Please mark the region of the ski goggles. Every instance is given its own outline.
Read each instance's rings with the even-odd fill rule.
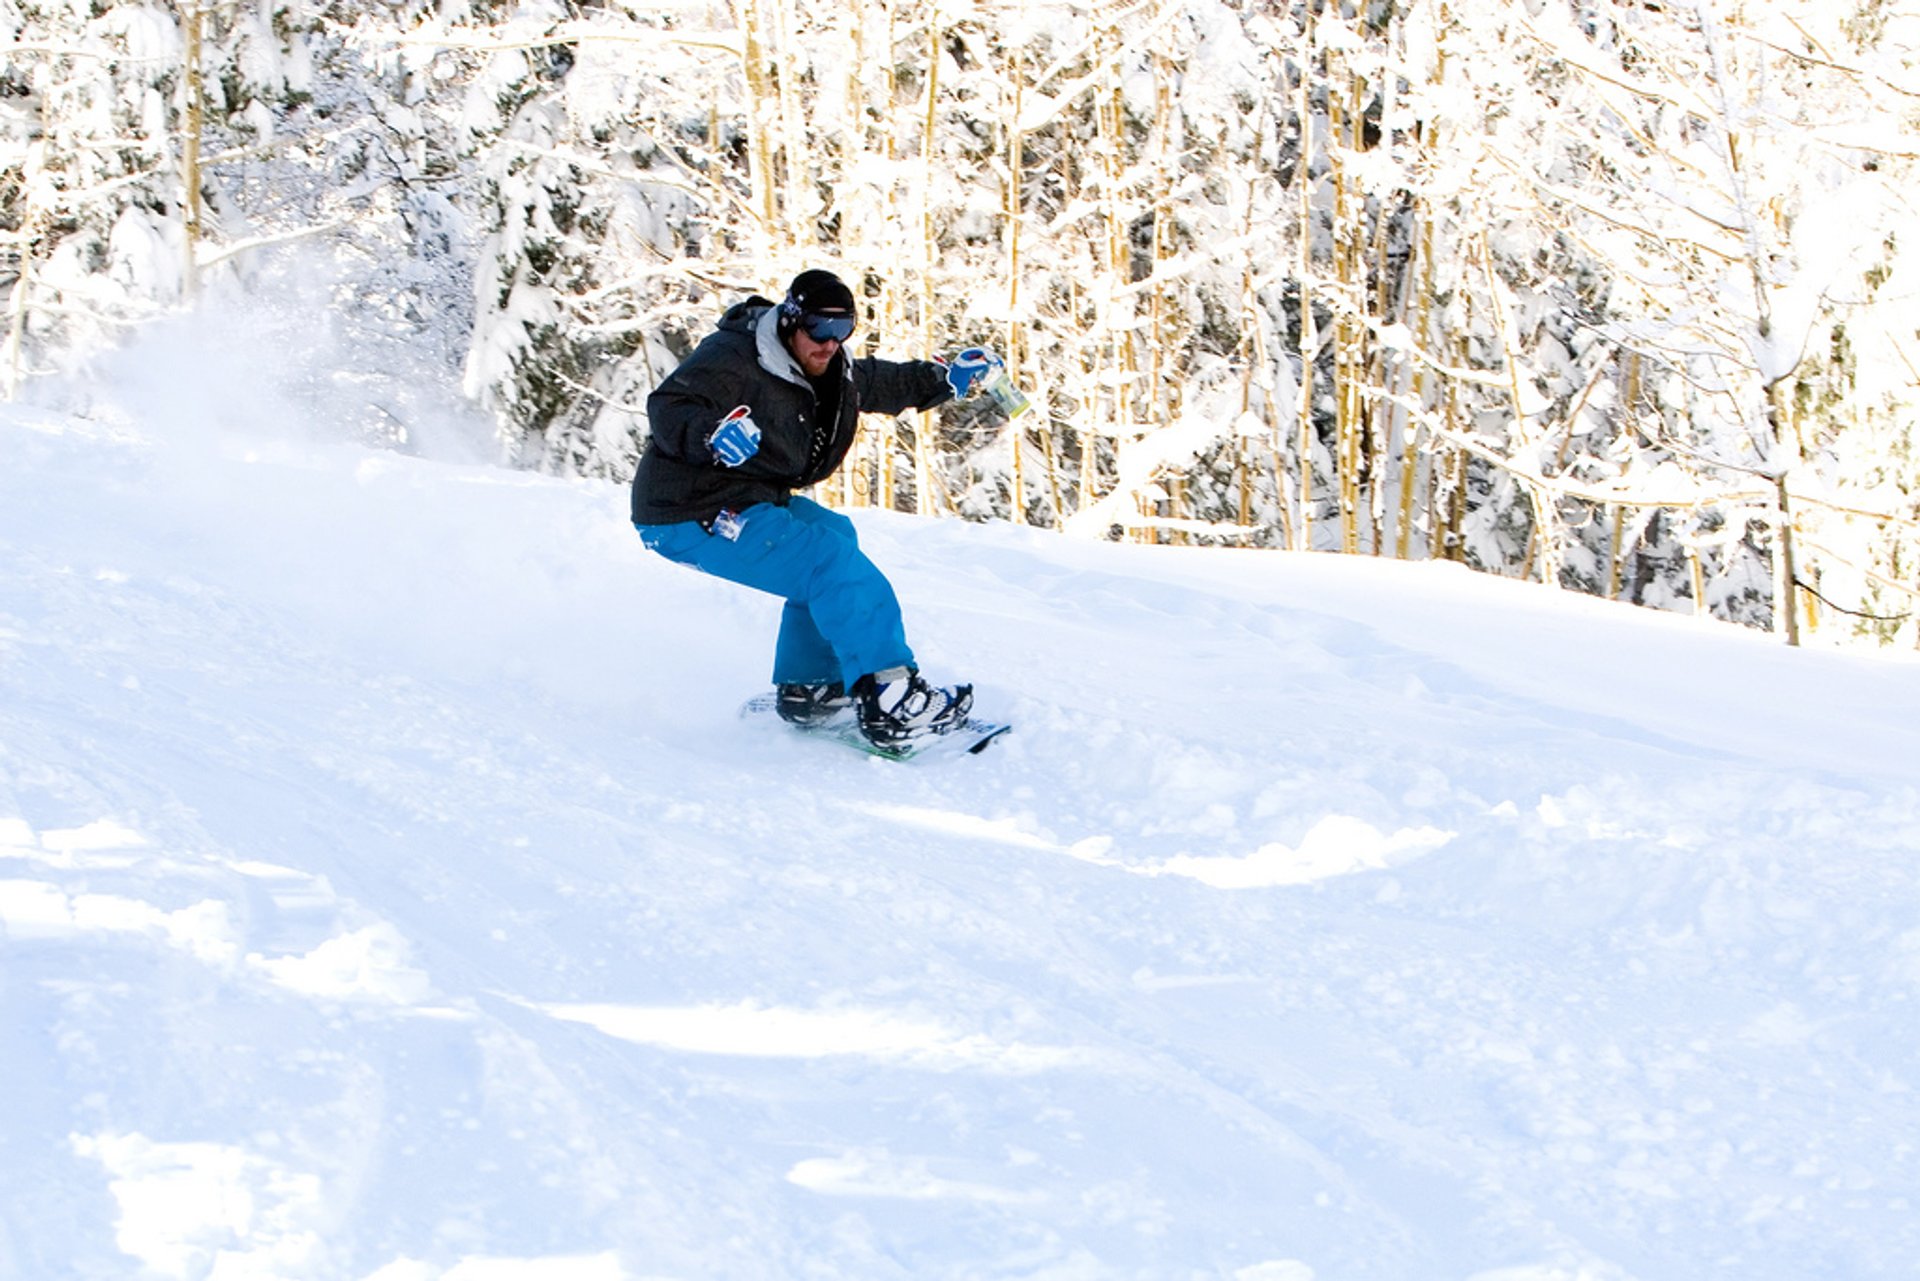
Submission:
[[[839,314],[803,313],[799,326],[815,343],[836,342],[844,343],[857,326],[854,316]]]

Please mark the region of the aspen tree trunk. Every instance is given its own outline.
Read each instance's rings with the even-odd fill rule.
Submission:
[[[1250,168],[1243,170],[1246,206],[1240,229],[1244,246],[1240,290],[1240,333],[1235,352],[1241,366],[1240,406],[1235,432],[1236,448],[1235,478],[1238,498],[1237,522],[1244,530],[1252,525],[1252,468],[1249,456],[1250,438],[1245,426],[1251,413],[1256,361],[1264,361],[1266,354],[1264,344],[1256,343],[1260,333],[1255,285],[1253,235],[1259,175]],[[1264,152],[1265,119],[1257,131],[1252,154],[1258,156]],[[1276,485],[1276,494],[1284,505],[1284,485]],[[1275,466],[1276,480],[1280,477],[1280,468]],[[1280,523],[1284,532],[1285,516]]]
[[[789,67],[776,65],[772,73],[779,107],[782,193],[781,204],[788,248],[809,248],[817,241],[816,222],[819,200],[815,188],[815,167],[812,162],[808,122],[800,94],[800,76]],[[763,0],[775,9],[776,58],[789,61],[797,54],[797,42],[793,36],[792,0]]]
[[[1712,79],[1711,90],[1719,105],[1718,123],[1732,199],[1743,241],[1744,259],[1753,294],[1759,351],[1776,345],[1767,266],[1769,252],[1764,239],[1761,217],[1750,196],[1742,140],[1735,127],[1746,115],[1728,98],[1733,67],[1729,64],[1720,26],[1711,5],[1697,0],[1692,7],[1708,56]],[[1762,388],[1764,414],[1769,436],[1766,446],[1776,487],[1775,627],[1789,646],[1800,645],[1799,589],[1794,505],[1788,482],[1792,466],[1804,461],[1787,428],[1780,389],[1790,371],[1761,368],[1755,371]],[[1791,463],[1781,460],[1792,449]]]
[[[1113,433],[1117,434],[1135,431],[1134,388],[1137,366],[1133,356],[1133,331],[1131,325],[1121,323],[1130,259],[1124,201],[1126,167],[1123,96],[1118,65],[1108,61],[1108,84],[1099,95],[1097,110],[1104,175],[1102,199],[1106,233],[1106,260],[1103,271],[1106,372],[1101,381],[1107,383]],[[1123,46],[1119,31],[1110,31],[1114,49]],[[1136,509],[1145,501],[1137,498]]]
[[[889,173],[894,172],[900,156],[900,134],[899,89],[895,52],[898,35],[898,14],[894,0],[883,0],[884,30],[879,51],[876,55],[882,70],[882,97],[873,109],[879,135],[879,149],[887,162]],[[904,264],[896,264],[896,270],[887,274],[882,283],[879,321],[883,332],[907,333],[907,291],[913,286],[899,277]],[[904,452],[904,448],[889,450],[888,508],[894,508],[898,501],[897,455]],[[917,442],[927,415],[922,415],[913,432]],[[851,16],[857,28],[865,32],[857,13]],[[923,340],[918,354],[927,355],[923,329]],[[898,249],[905,248],[904,242],[891,242]],[[915,476],[916,492],[921,478]]]
[[[840,150],[835,169],[844,190],[851,187],[847,180],[863,155],[878,154],[893,162],[897,152],[892,109],[894,77],[892,51],[893,15],[891,4],[883,4],[879,51],[871,48],[869,25],[858,10],[846,14],[851,61],[846,70],[847,81],[845,137],[851,141]],[[873,506],[894,511],[898,500],[897,458],[900,442],[900,420],[889,417],[873,431],[875,446],[875,491],[872,496]],[[881,282],[875,317],[880,332],[899,332],[899,295],[891,274]],[[870,107],[864,73],[877,60],[884,86],[880,101]]]
[[[1426,509],[1428,521],[1427,542],[1429,559],[1441,560],[1444,554],[1442,499],[1444,495],[1443,474],[1448,458],[1444,448],[1436,448],[1428,457],[1426,492]]]
[[[1775,479],[1778,513],[1778,546],[1776,582],[1776,605],[1777,625],[1788,646],[1799,646],[1801,639],[1798,612],[1798,570],[1793,499],[1789,488],[1787,471],[1781,470]]]
[[[753,205],[759,222],[762,251],[768,259],[777,257],[784,239],[780,231],[777,169],[774,147],[774,132],[768,121],[775,92],[768,75],[768,56],[764,42],[759,0],[733,0],[736,21],[742,36],[741,59],[746,92],[745,113],[748,130],[748,162]]]
[[[1388,552],[1387,527],[1395,431],[1407,417],[1399,396],[1368,396],[1362,406],[1366,427],[1367,462],[1363,473],[1370,478],[1369,497],[1370,553],[1378,557]],[[1369,260],[1359,265],[1361,281],[1371,269],[1377,283],[1370,295],[1373,316],[1404,322],[1407,288],[1390,269],[1388,251],[1394,216],[1393,192],[1383,190],[1375,200],[1373,237]],[[1406,390],[1399,385],[1408,378],[1408,355],[1393,351],[1379,341],[1370,325],[1363,332],[1371,385],[1382,391]],[[1390,130],[1394,121],[1393,95],[1397,76],[1390,70],[1380,74],[1380,133],[1375,145],[1385,153],[1391,152]],[[1355,145],[1365,149],[1364,93],[1355,111]],[[1395,14],[1382,37],[1390,44],[1397,43],[1392,33],[1401,25],[1401,18]]]
[[[1359,451],[1355,393],[1359,383],[1355,314],[1359,301],[1359,286],[1353,275],[1357,257],[1346,157],[1353,149],[1351,105],[1334,86],[1334,61],[1328,59],[1329,161],[1334,193],[1332,239],[1336,316],[1334,334],[1334,375],[1336,462],[1341,549],[1347,555],[1358,551],[1358,481]],[[1351,76],[1344,92],[1353,92]]]
[[[1098,404],[1097,357],[1088,344],[1082,343],[1076,347],[1077,374],[1082,393],[1078,398],[1081,423],[1079,430],[1080,468],[1077,508],[1084,509],[1097,500],[1097,434],[1093,423]],[[1069,282],[1072,315],[1077,317],[1086,313],[1087,303],[1083,296],[1079,280],[1075,278]]]
[[[1500,287],[1486,230],[1481,228],[1477,248],[1486,281],[1493,326],[1500,337],[1502,362],[1506,373],[1506,387],[1516,442],[1524,448],[1530,441],[1521,383],[1521,367],[1506,309],[1501,301]],[[1559,566],[1553,547],[1554,528],[1557,512],[1549,497],[1536,482],[1516,474],[1514,478],[1527,496],[1531,518],[1528,545],[1521,572],[1521,578],[1531,577],[1536,559],[1539,564],[1539,581],[1550,586],[1559,586]]]
[[[1431,211],[1423,197],[1415,201],[1415,215],[1421,229],[1413,248],[1419,259],[1417,272],[1410,271],[1409,278],[1417,281],[1417,295],[1413,301],[1414,318],[1411,330],[1417,343],[1424,348],[1428,346],[1434,283],[1433,228]],[[1410,418],[1406,430],[1401,467],[1400,509],[1395,544],[1396,558],[1408,559],[1415,514],[1416,494],[1420,458],[1418,446],[1424,428],[1417,418]],[[1418,413],[1425,413],[1429,372],[1425,362],[1415,361],[1412,383],[1412,404]],[[1433,512],[1429,506],[1428,519],[1433,521]]]
[[[885,499],[883,505],[887,510],[898,510],[900,506],[900,458],[908,443],[900,438],[898,420],[890,420],[883,463]],[[878,326],[883,332],[898,333],[906,329],[902,291],[898,282],[890,276],[883,282],[878,307]],[[890,133],[886,144],[891,149]]]
[[[1057,530],[1064,528],[1066,516],[1060,474],[1060,469],[1055,436],[1049,419],[1042,415],[1036,427],[1044,454],[1051,516],[1051,527]]]
[[[1624,533],[1627,508],[1623,505],[1617,505],[1613,507],[1609,557],[1609,573],[1606,599],[1619,600],[1623,576],[1623,551]]]
[[[926,96],[921,131],[921,263],[918,271],[921,351],[931,354],[933,343],[933,318],[935,313],[934,274],[939,255],[932,205],[937,149],[937,116],[941,52],[938,8],[929,18]],[[930,412],[920,414],[916,423],[914,449],[916,512],[924,517],[934,515],[935,466],[933,445],[934,415]]]
[[[1314,64],[1314,11],[1311,5],[1304,8],[1295,106],[1300,143],[1296,171],[1298,214],[1296,282],[1298,300],[1301,366],[1297,415],[1300,520],[1299,549],[1313,551],[1313,473],[1315,362],[1319,341],[1313,307],[1314,295],[1311,280],[1313,264],[1312,248],[1314,235],[1312,161],[1314,122],[1311,106],[1311,87]]]
[[[1420,231],[1413,247],[1419,258],[1418,273],[1410,271],[1409,280],[1418,280],[1413,331],[1417,344],[1424,350],[1442,351],[1444,344],[1431,332],[1437,288],[1437,257],[1435,251],[1435,229],[1438,218],[1430,195],[1433,158],[1439,155],[1446,140],[1435,136],[1443,126],[1432,119],[1423,119],[1415,132],[1416,152],[1414,163],[1419,177],[1414,203],[1414,215]],[[1428,478],[1426,512],[1430,558],[1440,559],[1446,554],[1445,540],[1449,521],[1439,505],[1445,489],[1443,477],[1448,461],[1445,451],[1435,448],[1427,457]],[[1444,400],[1449,430],[1452,425],[1453,392],[1450,381],[1439,373],[1434,374],[1424,360],[1418,361],[1414,379],[1413,404],[1421,414],[1428,412],[1428,396]],[[1397,547],[1403,560],[1411,543],[1414,514],[1409,499],[1415,491],[1415,448],[1421,427],[1410,428],[1403,474],[1401,525]],[[1438,0],[1434,62],[1430,87],[1441,95],[1447,80],[1449,54],[1447,37],[1452,18],[1448,0]],[[1439,390],[1430,390],[1429,379],[1439,379]]]
[[[1247,180],[1247,213],[1241,228],[1243,240],[1249,245],[1243,264],[1240,292],[1240,333],[1235,352],[1241,367],[1239,412],[1235,424],[1235,465],[1234,480],[1237,496],[1236,523],[1244,529],[1252,524],[1252,469],[1249,456],[1250,437],[1246,427],[1251,413],[1254,365],[1256,350],[1253,341],[1258,332],[1254,315],[1253,266],[1250,246],[1255,181],[1250,175]]]
[[[1168,302],[1160,270],[1172,255],[1171,200],[1174,167],[1169,163],[1173,147],[1173,106],[1171,60],[1161,53],[1154,60],[1156,86],[1155,103],[1151,272],[1154,280],[1150,290],[1148,337],[1147,431],[1169,427],[1178,414],[1179,394],[1167,355],[1176,345],[1169,329]],[[1185,476],[1170,477],[1167,516],[1178,519],[1188,515]],[[1189,541],[1184,531],[1175,531],[1170,541],[1181,545]]]
[[[1369,553],[1378,557],[1386,551],[1385,525],[1388,489],[1388,473],[1394,429],[1403,412],[1394,398],[1372,395],[1361,397],[1358,407],[1362,421],[1362,439],[1365,455],[1361,474],[1371,479],[1366,493],[1369,529]],[[1383,201],[1375,216],[1375,233],[1370,261],[1380,283],[1372,294],[1373,315],[1383,321],[1394,316],[1392,275],[1387,269],[1386,241],[1392,218]],[[1382,392],[1394,391],[1405,369],[1404,358],[1391,353],[1375,338],[1371,326],[1361,327],[1369,387]],[[1360,264],[1360,279],[1364,279],[1368,264]]]
[[[1404,427],[1399,462],[1399,488],[1393,545],[1394,558],[1403,560],[1408,559],[1416,504],[1421,457],[1419,447],[1424,428],[1417,422],[1409,419]],[[1413,404],[1422,404],[1424,371],[1413,373]]]
[[[202,58],[204,10],[201,0],[183,0],[184,50],[184,86],[182,160],[184,235],[183,291],[191,299],[197,287],[197,251],[202,232],[202,195],[200,143],[204,120],[204,87]]]
[[[1800,599],[1796,511],[1788,480],[1794,466],[1804,461],[1797,436],[1788,430],[1782,400],[1785,375],[1766,381],[1763,387],[1765,417],[1770,438],[1778,512],[1775,623],[1787,645],[1797,647],[1801,642]],[[1774,338],[1769,294],[1757,245],[1750,245],[1749,266],[1755,291],[1759,333],[1763,345]],[[1736,166],[1739,158],[1729,138],[1729,152]],[[1782,454],[1788,455],[1788,461],[1778,461]],[[1743,214],[1746,204],[1741,196]]]
[[[1465,449],[1449,447],[1449,482],[1445,489],[1446,509],[1443,517],[1438,508],[1440,495],[1436,495],[1433,534],[1434,558],[1457,561],[1464,560],[1461,532],[1466,513],[1467,455]],[[1458,388],[1455,383],[1449,379],[1444,390],[1444,419],[1449,437],[1459,430]],[[1456,339],[1457,356],[1463,353],[1465,338]]]
[[[846,15],[850,59],[844,69],[846,86],[846,114],[844,142],[836,149],[840,157],[835,167],[836,175],[843,182],[849,175],[851,158],[879,149],[884,145],[872,136],[862,74],[873,56],[867,45],[867,26],[857,11]],[[881,66],[891,68],[891,57],[881,57]]]
[[[1017,374],[1021,329],[1018,312],[1021,271],[1021,238],[1023,218],[1023,165],[1025,138],[1021,123],[1026,73],[1022,51],[1017,45],[1012,53],[1009,71],[1013,83],[1012,118],[1008,128],[1007,153],[1007,183],[1004,208],[1007,230],[1009,310],[1005,340],[1005,355],[1009,374]],[[1015,418],[1006,424],[1011,446],[1011,464],[1009,510],[1013,524],[1026,524],[1024,460],[1024,423]]]
[[[1009,316],[1005,357],[1010,375],[1018,381],[1029,365],[1028,327],[1022,317],[1021,283],[1025,264],[1022,255],[1025,227],[1024,172],[1026,135],[1022,122],[1026,73],[1024,55],[1016,51],[1015,112],[1010,146],[1009,227]],[[1031,389],[1036,434],[1041,447],[1052,528],[1058,530],[1064,527],[1065,517],[1056,444],[1046,400],[1040,388]],[[1016,422],[1009,425],[1014,432],[1016,459],[1025,444],[1025,423]],[[1018,502],[1019,520],[1025,522],[1024,493]]]
[[[1447,520],[1444,527],[1447,559],[1462,562],[1466,560],[1466,549],[1462,531],[1467,512],[1468,492],[1468,455],[1464,449],[1455,449],[1453,460],[1453,481]]]
[[[817,92],[813,100],[819,109],[810,124],[826,138],[818,159],[821,183],[833,183],[849,171],[851,157],[864,153],[867,146],[860,77],[864,62],[860,23],[850,21],[843,29],[834,23],[834,30],[845,30],[848,38],[844,58],[836,60],[844,77],[844,92],[835,96],[845,104],[845,116],[837,122],[823,119],[824,105]],[[825,483],[841,488],[840,506],[881,506],[886,504],[887,478],[885,437],[893,430],[890,419],[884,428],[868,415],[861,415],[856,422],[854,441],[836,474]],[[792,41],[783,4],[783,47],[791,49]],[[792,77],[782,74],[783,116]],[[812,200],[813,176],[811,172],[793,186],[805,186]],[[859,282],[850,282],[856,294],[856,312],[859,308]]]
[[[1348,99],[1343,106],[1342,121],[1346,134],[1341,169],[1339,260],[1338,267],[1342,312],[1338,340],[1343,353],[1335,368],[1345,373],[1339,380],[1338,406],[1343,428],[1343,547],[1349,555],[1360,552],[1363,513],[1368,503],[1362,485],[1369,473],[1370,423],[1368,392],[1372,384],[1369,334],[1364,322],[1367,295],[1364,256],[1366,195],[1344,157],[1358,155],[1362,147],[1364,78],[1346,67]]]
[[[27,145],[21,173],[22,209],[16,242],[18,246],[17,274],[9,298],[9,322],[6,349],[6,376],[5,399],[11,401],[17,393],[23,377],[24,335],[34,282],[36,245],[48,222],[48,216],[41,198],[47,144],[42,134]]]
[[[886,510],[894,510],[897,502],[897,482],[894,443],[894,431],[889,420],[889,429],[880,435],[881,447],[878,462],[880,473],[879,483],[880,491],[876,505]]]

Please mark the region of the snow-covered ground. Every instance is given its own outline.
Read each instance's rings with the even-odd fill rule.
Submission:
[[[1238,1281],[1801,1281],[1914,1276],[1920,1225],[1920,667],[1908,658],[1787,650],[1765,637],[1420,564],[1090,544],[1028,531],[863,513],[861,536],[900,586],[922,662],[1019,726],[981,757],[895,765],[734,717],[764,678],[777,604],[647,557],[625,523],[623,490],[353,447],[336,430],[365,388],[345,375],[277,382],[299,333],[160,337],[97,373],[90,391],[0,411],[0,1277],[469,1281],[643,1278],[1234,1278]]]

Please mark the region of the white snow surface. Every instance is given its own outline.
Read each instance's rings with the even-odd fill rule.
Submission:
[[[626,524],[624,490],[342,444],[323,393],[283,398],[226,341],[197,368],[191,341],[134,348],[79,388],[0,412],[0,1277],[596,1281],[642,1278],[1232,1278],[1238,1281],[1573,1281],[1912,1277],[1920,1232],[1920,666],[1908,659],[1786,649],[1766,637],[1419,563],[1099,544],[1013,528],[857,513],[861,539],[897,582],[929,674],[975,681],[981,709],[1018,727],[980,757],[886,763],[734,715],[764,682],[778,603],[649,557]]]

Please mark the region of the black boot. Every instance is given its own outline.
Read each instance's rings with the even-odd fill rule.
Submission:
[[[877,747],[889,750],[905,748],[920,739],[950,732],[965,722],[971,707],[971,685],[959,685],[950,690],[928,684],[912,668],[896,668],[862,677],[853,688],[862,734]]]
[[[853,704],[839,681],[828,684],[781,684],[776,689],[776,711],[781,718],[790,724],[803,728],[812,728],[825,724]]]

